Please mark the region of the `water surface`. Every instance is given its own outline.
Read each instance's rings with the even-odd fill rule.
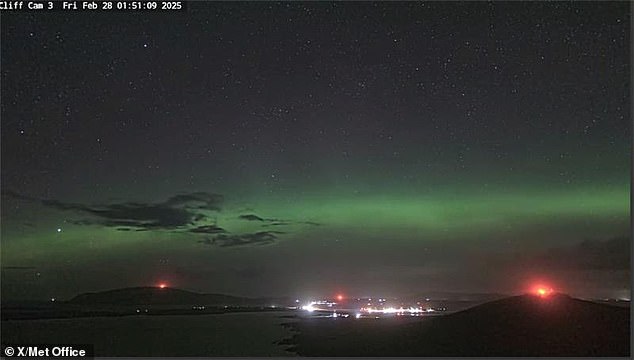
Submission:
[[[2,322],[1,334],[3,343],[23,343],[27,344],[48,343],[87,343],[94,344],[96,356],[288,356],[293,354],[284,351],[284,347],[274,343],[292,335],[291,330],[282,327],[281,323],[293,321],[282,316],[291,314],[287,312],[264,312],[262,313],[239,313],[199,315],[147,316],[106,317],[63,319],[29,320],[8,320]]]

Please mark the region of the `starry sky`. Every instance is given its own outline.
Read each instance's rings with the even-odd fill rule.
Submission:
[[[575,296],[630,297],[630,172],[631,167],[630,11],[628,2],[229,2],[191,2],[184,13],[3,13],[1,19],[2,299],[67,298],[82,292],[132,286],[152,286],[162,282],[183,289],[248,296],[281,296],[421,294],[437,291],[519,293],[533,281],[544,281]]]

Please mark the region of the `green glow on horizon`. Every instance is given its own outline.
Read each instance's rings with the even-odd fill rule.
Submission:
[[[483,234],[494,234],[509,224],[519,227],[538,227],[557,224],[570,219],[582,222],[609,222],[615,219],[625,222],[629,217],[629,186],[600,188],[578,188],[567,191],[545,191],[541,189],[509,192],[442,192],[418,195],[388,194],[350,194],[346,196],[325,191],[312,196],[297,195],[292,198],[268,196],[250,200],[254,213],[261,217],[318,222],[320,226],[300,224],[276,227],[263,227],[261,222],[240,220],[238,216],[246,213],[239,204],[227,204],[226,209],[217,214],[218,225],[235,234],[259,231],[286,231],[279,238],[284,241],[300,241],[305,235],[336,232],[357,238],[373,238],[384,234],[386,239],[396,235],[411,238],[416,241],[441,234],[446,237],[468,233]],[[21,234],[4,232],[3,259],[13,263],[32,261],[58,255],[64,257],[69,253],[81,253],[90,257],[90,253],[132,251],[141,246],[180,249],[194,247],[203,236],[185,233],[149,231],[140,232],[132,231],[125,232],[94,226],[66,225],[61,233],[56,232],[58,223],[47,220],[49,213],[36,228]],[[380,241],[373,240],[372,246],[381,246]],[[66,218],[73,218],[72,214],[65,213]]]
[[[340,196],[324,195],[291,202],[280,199],[266,199],[253,205],[268,217],[291,217],[323,223],[327,226],[363,228],[385,228],[407,226],[421,229],[470,226],[474,222],[482,222],[488,219],[499,221],[512,218],[529,219],[535,218],[567,216],[597,218],[629,215],[629,188],[591,189],[579,189],[567,192],[540,192],[528,191],[523,193],[481,194],[464,195],[444,194],[421,196],[390,195]]]

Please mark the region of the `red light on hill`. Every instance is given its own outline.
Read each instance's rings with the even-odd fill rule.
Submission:
[[[342,301],[344,299],[343,295],[339,294],[338,296],[337,294],[337,299],[338,301]]]
[[[541,285],[540,286],[536,286],[533,291],[534,294],[540,297],[547,297],[553,293],[553,288]]]
[[[161,283],[157,286],[161,289],[167,288],[167,284],[163,283]]]

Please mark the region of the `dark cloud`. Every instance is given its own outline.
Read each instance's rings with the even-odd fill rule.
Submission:
[[[39,202],[45,206],[55,209],[90,214],[97,219],[73,221],[75,224],[86,225],[100,225],[108,227],[127,228],[139,231],[154,230],[173,230],[182,229],[206,218],[201,210],[219,211],[223,200],[221,195],[199,192],[176,195],[161,203],[149,203],[127,202],[122,203],[89,205],[77,203],[70,203],[47,199],[39,199],[19,194],[12,191],[7,191],[3,194],[19,199]]]
[[[245,215],[241,215],[240,214],[239,219],[241,219],[249,221],[265,221],[265,219],[253,214],[246,214]]]
[[[274,222],[262,225],[265,227],[274,226],[284,226],[293,224],[290,222],[285,222],[279,221],[278,222]]]
[[[145,229],[174,229],[194,223],[196,215],[190,209],[173,207],[163,204],[122,203],[109,205],[99,208],[90,208],[86,207],[78,210],[88,212],[103,219],[108,226],[119,226],[123,225]]]
[[[227,232],[222,228],[215,225],[202,225],[189,230],[188,231],[192,233],[212,234],[225,233]]]
[[[191,208],[217,211],[221,210],[220,205],[224,200],[222,195],[206,193],[204,192],[193,192],[195,193],[184,194],[180,194],[172,197],[164,203],[166,206]]]
[[[245,214],[239,216],[239,219],[250,221],[256,221],[266,223],[262,226],[283,226],[296,224],[300,224],[316,226],[321,225],[321,224],[315,222],[309,221],[296,221],[279,219],[271,218],[263,218],[257,215],[253,214]]]
[[[199,243],[221,247],[247,246],[248,245],[264,245],[271,244],[277,241],[278,237],[277,234],[282,234],[285,232],[273,231],[261,231],[261,232],[242,234],[234,234],[236,235],[224,234],[218,235],[212,238],[209,238],[199,241]]]
[[[80,220],[66,220],[69,222],[75,225],[85,226],[86,225],[94,225],[98,223],[95,221],[90,220],[86,219],[82,219]]]

